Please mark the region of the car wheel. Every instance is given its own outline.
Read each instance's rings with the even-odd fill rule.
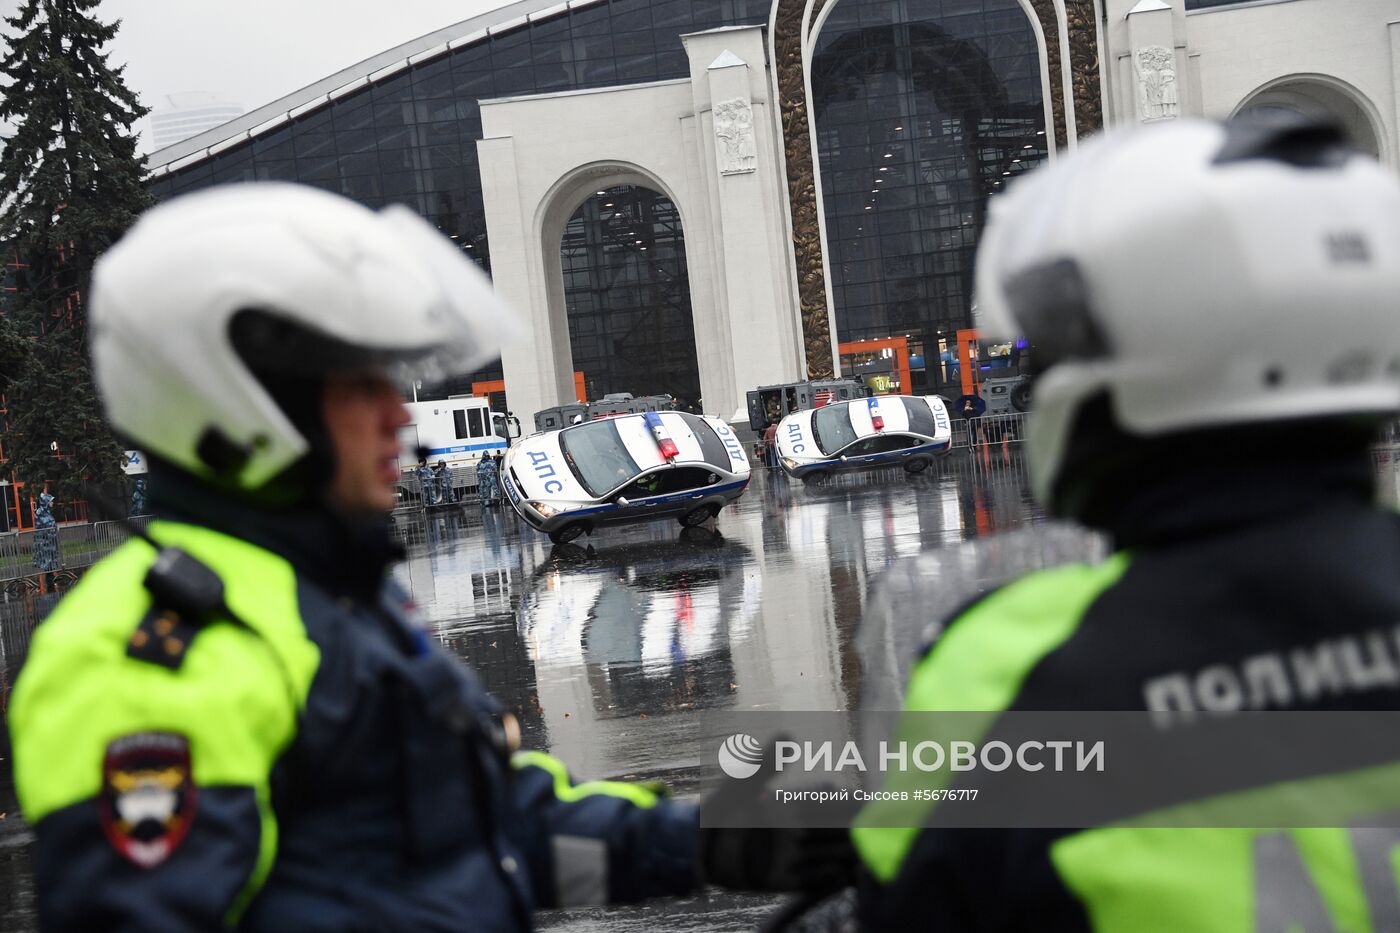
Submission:
[[[584,560],[588,559],[588,550],[576,544],[565,543],[556,545],[550,552],[549,560],[559,562],[571,562]]]
[[[802,476],[802,480],[805,484],[812,485],[819,483],[827,477],[827,472],[823,471],[815,471]]]
[[[584,533],[586,529],[586,525],[581,522],[573,522],[555,530],[549,533],[550,540],[555,544],[565,544],[574,540]]]
[[[717,547],[723,544],[724,538],[718,531],[702,527],[686,527],[680,533],[680,541],[693,546]]]
[[[682,526],[687,528],[701,526],[714,515],[715,511],[711,505],[705,505],[693,509],[680,516],[679,521]]]
[[[922,473],[929,467],[930,463],[928,459],[920,457],[909,461],[904,464],[904,470],[911,475]]]

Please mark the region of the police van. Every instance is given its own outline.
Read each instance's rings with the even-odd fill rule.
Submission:
[[[569,425],[615,415],[641,413],[648,411],[668,411],[676,409],[676,399],[668,394],[636,397],[629,393],[610,393],[593,402],[578,402],[542,410],[534,415],[535,430],[542,431],[560,429]]]
[[[593,421],[531,436],[515,444],[507,455],[500,485],[519,517],[561,544],[604,525],[640,522],[672,517],[686,527],[701,525],[742,494],[750,479],[750,465],[742,445],[726,423],[717,418],[670,411],[646,412]]]
[[[407,403],[412,421],[399,429],[401,472],[409,472],[417,468],[421,456],[431,464],[441,460],[450,468],[474,467],[481,458],[489,453],[504,453],[511,437],[519,435],[518,421],[512,426],[507,416],[489,409],[489,398],[478,396],[457,396],[443,400]]]
[[[787,474],[810,482],[834,472],[899,465],[911,474],[925,471],[935,456],[947,454],[951,443],[951,422],[944,400],[938,396],[911,396],[885,395],[847,401],[790,414],[779,423],[776,437],[779,461]]]

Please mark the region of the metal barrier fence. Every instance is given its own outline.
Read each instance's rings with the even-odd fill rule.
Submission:
[[[942,476],[966,479],[986,488],[1016,486],[1022,488],[1029,496],[1030,482],[1029,465],[1024,449],[1020,444],[1007,441],[999,444],[980,444],[970,447],[954,448],[945,456],[936,459],[930,471]]]
[[[423,495],[423,484],[415,472],[404,473],[397,484],[398,500],[394,510],[415,510],[422,509],[430,505],[445,505],[477,500],[478,485],[475,468],[468,467],[448,470],[447,475],[451,482],[452,494],[450,501],[445,501],[435,480],[432,501],[426,502]]]
[[[987,448],[1024,442],[1026,435],[1026,413],[1011,412],[1002,414],[985,415],[969,420],[958,418],[952,420],[950,450],[977,448]],[[755,455],[753,465],[762,466],[762,460]]]
[[[109,554],[128,538],[128,533],[122,522],[106,521],[94,523],[70,524],[0,535],[0,583],[7,583],[24,578],[52,572],[70,572],[87,567]],[[144,528],[150,516],[138,516],[128,521]]]
[[[952,426],[952,449],[976,447],[987,447],[1009,443],[1019,443],[1025,439],[1025,413],[1013,412],[1004,414],[984,415],[970,420],[954,419]]]
[[[72,574],[99,561],[126,540],[128,534],[122,522],[107,521],[87,524],[73,524],[0,535],[0,584],[9,585],[21,580],[35,581],[47,572]],[[1025,438],[1025,415],[1019,412],[954,422],[951,448],[979,454],[970,460],[956,459],[943,463],[942,472],[973,471],[1011,466],[1010,470],[997,472],[1012,479],[1024,477],[1025,461],[1009,456]],[[1378,444],[1371,453],[1382,501],[1400,508],[1400,441]],[[474,469],[450,470],[454,502],[476,501],[477,484]],[[417,476],[408,473],[401,479],[399,509],[424,509],[422,489]],[[143,528],[150,516],[138,516],[129,520]],[[36,541],[40,550],[38,566],[35,553]]]

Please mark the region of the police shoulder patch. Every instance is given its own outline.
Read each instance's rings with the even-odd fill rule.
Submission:
[[[140,868],[152,868],[166,861],[186,837],[196,812],[198,792],[193,780],[189,744],[185,737],[174,733],[142,732],[118,738],[108,745],[103,762],[102,788],[99,801],[100,818],[104,835],[119,854]]]

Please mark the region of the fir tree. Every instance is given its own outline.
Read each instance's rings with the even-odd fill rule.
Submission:
[[[7,53],[0,62],[0,121],[14,125],[15,134],[0,152],[0,238],[25,266],[16,275],[18,290],[0,329],[0,391],[6,395],[9,413],[5,442],[8,469],[35,494],[45,485],[60,499],[82,497],[84,482],[111,483],[119,477],[120,450],[103,421],[91,378],[83,300],[95,261],[152,201],[142,182],[143,167],[130,126],[147,111],[122,81],[122,68],[112,68],[102,47],[114,37],[121,23],[103,24],[94,14],[100,0],[24,0],[17,15],[4,18]],[[27,350],[14,344],[17,336],[32,340]]]

